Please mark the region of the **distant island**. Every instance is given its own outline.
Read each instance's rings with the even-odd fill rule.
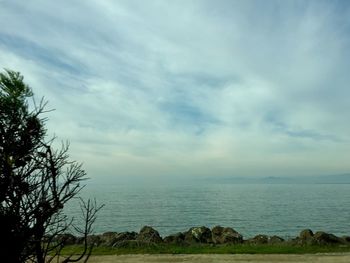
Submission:
[[[216,182],[224,183],[245,184],[350,184],[350,173],[345,174],[327,175],[318,176],[320,175],[312,176],[278,176],[256,177],[240,177],[230,176],[224,177],[206,178],[204,179],[210,181],[212,180]]]

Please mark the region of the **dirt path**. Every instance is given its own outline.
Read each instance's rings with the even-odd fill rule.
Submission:
[[[211,254],[207,255],[135,255],[127,255],[95,256],[91,256],[89,263],[161,263],[175,263],[179,262],[194,263],[224,263],[233,262],[238,263],[273,262],[289,263],[304,262],[331,263],[350,263],[350,253],[335,253],[333,254],[318,254],[296,255],[249,255],[245,254],[237,255],[215,255]]]

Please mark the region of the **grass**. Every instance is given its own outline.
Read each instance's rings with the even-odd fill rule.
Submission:
[[[92,254],[95,255],[111,255],[134,254],[306,254],[323,253],[350,252],[350,245],[344,246],[300,246],[284,244],[278,245],[250,245],[246,244],[234,245],[212,246],[206,245],[184,246],[166,245],[156,245],[144,247],[123,248],[101,247],[94,247]],[[82,247],[77,245],[64,247],[63,254],[77,254],[82,251]]]

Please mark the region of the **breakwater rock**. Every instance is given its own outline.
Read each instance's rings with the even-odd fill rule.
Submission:
[[[88,243],[92,243],[97,246],[103,246],[120,248],[123,247],[139,247],[163,244],[169,244],[183,246],[188,246],[198,244],[225,245],[244,244],[258,245],[265,244],[278,244],[287,243],[291,245],[341,245],[341,244],[350,245],[350,236],[339,237],[332,234],[320,231],[314,233],[311,229],[302,230],[296,238],[284,239],[278,236],[271,236],[260,234],[248,239],[244,239],[243,236],[232,228],[228,227],[216,226],[211,229],[204,226],[197,227],[193,227],[184,232],[180,232],[162,238],[157,230],[149,226],[144,226],[139,233],[133,232],[108,232],[98,235],[90,235],[87,239]],[[82,244],[84,239],[80,237],[76,237],[71,234],[63,234],[56,237],[56,241],[62,242],[67,245]]]

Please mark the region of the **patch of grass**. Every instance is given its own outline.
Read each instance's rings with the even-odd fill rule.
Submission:
[[[284,244],[276,245],[251,245],[247,244],[215,246],[205,245],[179,246],[161,244],[163,245],[156,245],[140,247],[125,248],[99,247],[94,247],[92,254],[95,255],[136,254],[304,254],[325,253],[346,252],[350,252],[350,245],[344,246],[345,245],[337,246],[300,246]],[[62,252],[64,254],[77,254],[81,252],[83,248],[77,245],[65,247]]]

